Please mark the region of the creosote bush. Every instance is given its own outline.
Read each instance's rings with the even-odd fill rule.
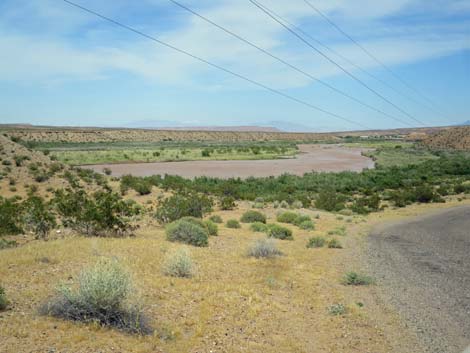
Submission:
[[[298,219],[298,214],[294,212],[286,211],[284,212],[282,212],[277,215],[277,221],[281,223],[295,224],[293,223]]]
[[[308,240],[307,247],[308,248],[320,248],[324,246],[326,242],[326,241],[324,237],[316,236],[317,237],[312,237]]]
[[[268,230],[268,226],[264,223],[259,222],[255,222],[250,225],[250,230],[254,232],[267,232]]]
[[[163,273],[168,276],[176,277],[189,278],[193,276],[194,272],[194,268],[190,254],[189,250],[185,248],[181,248],[177,250],[172,252],[167,255],[163,264]]]
[[[166,226],[166,230],[167,240],[174,242],[179,242],[184,243],[195,246],[202,247],[208,246],[208,239],[209,235],[207,229],[191,220],[184,219],[173,222]]]
[[[217,215],[213,215],[208,219],[211,221],[217,224],[222,224],[223,222],[223,220],[221,216]]]
[[[212,211],[213,201],[206,196],[195,193],[178,193],[166,199],[160,203],[155,216],[158,221],[162,223],[169,223],[187,216],[201,218],[206,214]]]
[[[343,277],[341,282],[345,285],[355,285],[353,286],[366,285],[372,284],[375,282],[373,278],[372,277],[357,273],[358,272],[350,271],[352,272],[347,272]]]
[[[333,249],[341,249],[343,248],[341,244],[338,240],[333,238],[327,241],[327,247]]]
[[[1,285],[0,288],[0,311],[2,311],[6,309],[9,303],[6,297],[6,294],[4,289]]]
[[[240,222],[238,220],[234,219],[231,219],[226,222],[226,227],[229,228],[233,229],[237,229],[241,228]]]
[[[257,211],[251,210],[249,210],[243,214],[240,220],[241,222],[246,223],[253,223],[255,222],[266,223],[266,216],[262,213]]]
[[[267,235],[270,237],[283,240],[293,240],[293,236],[291,230],[285,227],[275,224],[271,224],[269,225],[268,226],[268,231]]]
[[[273,239],[260,239],[255,242],[248,250],[248,256],[258,258],[271,258],[282,255],[282,252],[277,248],[276,243]]]
[[[74,288],[63,285],[58,288],[57,296],[45,304],[40,309],[41,314],[74,321],[89,322],[97,323],[104,326],[111,326],[130,333],[141,334],[151,334],[153,331],[147,322],[141,308],[132,300],[135,293],[129,273],[115,260],[102,259],[93,266],[82,271],[78,279],[78,286]]]

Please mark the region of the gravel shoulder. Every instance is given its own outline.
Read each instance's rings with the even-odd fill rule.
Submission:
[[[422,342],[426,352],[439,353],[462,353],[470,344],[470,205],[435,212],[409,220],[386,224],[375,228],[368,238],[369,271],[377,278],[385,296],[399,312],[409,326],[413,328]]]

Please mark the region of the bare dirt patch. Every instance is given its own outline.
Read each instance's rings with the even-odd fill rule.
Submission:
[[[364,149],[358,148],[348,148],[337,145],[299,145],[300,153],[297,158],[273,160],[239,161],[199,161],[177,162],[141,163],[125,164],[105,164],[85,166],[101,173],[105,167],[111,169],[113,176],[119,176],[130,174],[137,176],[148,176],[160,174],[177,175],[188,178],[203,176],[223,178],[241,177],[239,178],[278,176],[286,173],[300,175],[313,171],[324,172],[361,171],[365,168],[373,168],[374,164],[371,159],[362,155]]]

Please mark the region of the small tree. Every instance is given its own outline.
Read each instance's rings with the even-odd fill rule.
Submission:
[[[162,223],[169,223],[187,216],[201,218],[206,214],[212,211],[212,207],[213,203],[211,199],[204,195],[193,193],[182,193],[180,194],[176,194],[164,200],[159,206],[155,215],[157,220]]]
[[[41,197],[35,196],[30,196],[25,202],[24,209],[24,213],[23,217],[26,228],[34,232],[37,238],[45,238],[51,229],[52,229],[56,226],[56,222],[55,217],[49,209],[48,205],[44,201]]]

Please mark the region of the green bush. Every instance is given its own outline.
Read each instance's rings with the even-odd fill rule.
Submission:
[[[272,224],[268,225],[268,236],[274,238],[284,240],[293,240],[293,235],[291,230],[289,229],[276,224]]]
[[[21,206],[15,198],[7,199],[0,196],[0,236],[7,235],[14,235],[19,234],[23,232],[22,225],[22,220],[21,218],[22,210]]]
[[[140,209],[133,204],[125,201],[116,193],[100,191],[88,196],[84,190],[57,190],[55,194],[53,201],[58,214],[60,215],[64,225],[86,235],[91,235],[106,236],[110,234],[124,236],[133,230],[130,218],[139,213]]]
[[[25,202],[24,206],[23,217],[23,221],[25,225],[25,228],[33,232],[36,236],[36,238],[44,238],[49,234],[50,230],[56,227],[56,220],[54,215],[50,211],[50,207],[44,201],[41,197],[35,196],[30,196]]]
[[[271,258],[282,255],[282,252],[278,249],[274,240],[272,239],[260,239],[255,242],[248,250],[248,256],[258,258]]]
[[[135,184],[134,185],[134,190],[140,195],[147,195],[151,193],[152,189],[152,185],[146,182],[143,181]]]
[[[226,226],[228,228],[234,229],[238,229],[242,227],[241,226],[238,220],[234,219],[231,219],[227,221]]]
[[[327,243],[327,247],[329,248],[336,249],[342,249],[342,245],[341,244],[338,240],[333,238],[334,239],[330,239]]]
[[[212,236],[218,236],[218,228],[217,224],[216,224],[210,220],[206,220],[204,221],[203,222],[204,226],[208,232],[209,235]]]
[[[218,224],[222,224],[223,222],[222,217],[218,215],[214,215],[209,218],[209,220],[210,220],[215,223]]]
[[[241,222],[246,223],[253,223],[255,222],[266,223],[266,216],[260,212],[252,210],[249,210],[243,214],[240,220]]]
[[[328,309],[329,313],[334,316],[339,316],[343,315],[347,313],[347,308],[342,304],[332,304]]]
[[[164,200],[159,206],[155,216],[158,221],[162,223],[169,223],[187,216],[201,218],[206,214],[212,211],[213,202],[207,196],[194,193],[178,193]]]
[[[202,247],[208,246],[208,239],[209,235],[207,230],[203,227],[191,221],[187,220],[179,220],[174,222],[167,225],[166,230],[167,240],[174,242],[179,242],[184,243],[195,246]]]
[[[181,248],[177,250],[168,254],[163,264],[163,273],[168,276],[177,277],[189,278],[193,276],[194,272],[194,268],[190,254],[187,248]]]
[[[360,285],[366,285],[373,284],[375,280],[371,277],[364,275],[351,271],[352,272],[348,272],[344,275],[342,280],[342,284],[347,285],[359,286]]]
[[[300,229],[305,230],[314,230],[315,228],[315,224],[314,222],[310,220],[305,220],[307,221],[304,221],[298,225]]]
[[[305,246],[308,248],[320,248],[324,246],[326,242],[325,238],[323,237],[317,236],[315,237],[311,237],[308,241],[307,245]]]
[[[74,289],[63,285],[58,290],[58,295],[39,310],[42,314],[74,321],[99,323],[104,326],[112,326],[130,333],[143,334],[149,334],[153,331],[148,324],[140,308],[132,302],[134,290],[130,276],[117,261],[107,260],[100,260],[92,267],[81,272],[78,278],[78,287]]]
[[[345,207],[344,202],[344,196],[335,191],[336,190],[327,189],[320,192],[315,202],[315,206],[320,209],[323,209],[330,212],[337,212],[341,210]]]
[[[259,222],[255,222],[250,225],[250,230],[254,232],[267,232],[268,230],[268,226],[264,223]]]
[[[283,223],[294,224],[298,217],[298,214],[294,212],[286,211],[284,212],[282,212],[277,215],[277,221],[281,223]]]
[[[221,198],[220,197],[219,203],[220,209],[223,210],[234,210],[236,207],[235,198],[231,196],[225,196]]]
[[[0,250],[9,248],[16,247],[17,246],[17,242],[12,240],[8,240],[6,239],[0,238]]]
[[[1,285],[0,288],[0,311],[2,311],[6,309],[9,303],[6,297],[6,294],[4,289]]]

